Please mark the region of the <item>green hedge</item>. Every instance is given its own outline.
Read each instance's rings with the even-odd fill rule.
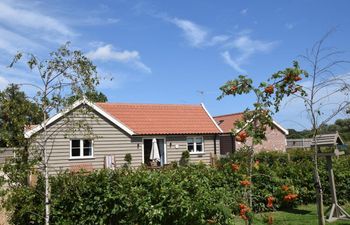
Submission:
[[[238,214],[239,210],[238,203],[244,203],[244,194],[246,190],[240,185],[240,181],[244,179],[247,171],[247,157],[245,153],[237,153],[229,157],[221,160],[215,169],[201,164],[153,171],[141,168],[136,170],[124,169],[112,170],[100,170],[89,174],[79,173],[63,173],[51,178],[52,190],[52,224],[195,224],[232,224],[233,216]],[[254,159],[260,162],[254,167],[253,186],[253,208],[256,212],[272,210],[266,207],[266,198],[271,195],[276,197],[274,204],[275,209],[294,206],[282,201],[284,193],[280,190],[282,185],[289,185],[299,196],[293,204],[300,204],[315,203],[313,173],[312,152],[303,152],[293,152],[289,155],[273,152],[256,154]],[[13,224],[43,224],[44,206],[43,189],[43,179],[39,177],[38,185],[34,187],[21,187],[11,190],[5,203],[8,209],[13,212],[10,219]],[[334,169],[339,202],[344,203],[350,200],[350,159],[345,156],[334,160]],[[321,179],[324,185],[326,205],[330,200],[327,174],[325,168],[325,164],[321,159],[320,164]],[[240,164],[239,171],[232,171],[232,163]]]
[[[238,192],[232,192],[230,187],[222,173],[218,173],[216,169],[201,165],[173,169],[152,171],[141,169],[134,171],[123,169],[112,171],[102,170],[89,174],[74,174],[66,173],[53,177],[51,181],[52,187],[52,224],[154,224],[205,224],[214,220],[217,224],[232,224],[233,210],[236,206]],[[13,213],[11,219],[14,224],[42,224],[44,211],[43,206],[43,183],[41,178],[36,188],[22,188],[13,192],[10,197]]]

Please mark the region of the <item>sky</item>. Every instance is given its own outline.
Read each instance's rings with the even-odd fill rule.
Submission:
[[[254,100],[253,96],[227,97],[220,101],[216,99],[220,94],[219,87],[240,74],[248,75],[257,83],[266,79],[275,72],[292,65],[293,60],[300,60],[301,66],[309,69],[299,57],[328,31],[337,28],[327,40],[327,46],[334,47],[345,52],[343,57],[349,58],[350,17],[348,13],[350,2],[346,0],[329,1],[321,0],[286,1],[274,0],[237,1],[227,0],[218,1],[204,0],[153,1],[139,0],[132,1],[122,0],[77,0],[73,1],[65,0],[34,1],[28,0],[0,0],[0,89],[4,89],[9,83],[18,83],[39,82],[37,74],[28,72],[23,65],[7,68],[14,54],[18,51],[30,52],[44,59],[48,57],[48,53],[70,40],[72,48],[82,50],[97,66],[99,74],[107,79],[103,80],[98,88],[107,96],[110,102],[192,104],[204,103],[211,115],[216,115],[240,112],[251,106]],[[294,102],[290,99],[284,103],[281,110],[274,118],[286,128],[304,129],[310,127],[302,102]],[[344,66],[335,72],[344,75],[350,72],[350,66]],[[24,89],[30,96],[34,90]]]

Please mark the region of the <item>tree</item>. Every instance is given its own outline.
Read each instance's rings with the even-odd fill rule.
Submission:
[[[0,143],[1,147],[22,147],[27,144],[27,140],[24,137],[23,133],[25,126],[38,124],[42,122],[43,115],[41,111],[38,106],[29,100],[24,92],[20,90],[19,86],[15,84],[10,84],[4,91],[0,92],[0,128],[1,126],[0,135]]]
[[[91,90],[83,94],[89,101],[94,102],[107,102],[108,100],[107,96],[105,95],[101,92],[95,90]],[[68,100],[69,103],[71,104],[78,100],[79,98],[79,96],[71,96]],[[81,96],[80,97],[81,99]]]
[[[27,185],[27,178],[28,172],[33,163],[28,160],[29,156],[29,152],[28,149],[30,144],[28,139],[25,139],[23,134],[25,126],[37,124],[41,123],[44,115],[37,105],[30,101],[28,99],[25,93],[21,91],[18,85],[14,84],[10,84],[4,91],[0,92],[0,143],[1,147],[12,147],[16,157],[10,159],[5,165],[3,169],[7,176],[9,185]]]
[[[36,89],[38,93],[32,98],[40,109],[43,117],[41,125],[42,131],[40,134],[33,137],[31,141],[35,142],[35,146],[40,158],[40,168],[43,172],[45,183],[45,224],[48,225],[50,222],[50,191],[49,172],[48,165],[51,152],[49,144],[54,132],[48,132],[48,116],[60,111],[69,105],[69,100],[72,96],[76,96],[79,100],[84,95],[82,94],[92,92],[99,83],[99,78],[96,71],[96,68],[91,61],[78,50],[70,50],[68,42],[57,50],[50,53],[49,58],[45,60],[41,60],[32,53],[17,53],[9,67],[13,67],[17,63],[22,60],[28,65],[29,69],[37,73],[40,79],[41,83],[27,83],[21,85],[29,85]]]
[[[302,99],[304,102],[306,111],[310,122],[313,142],[315,143],[314,148],[314,174],[316,193],[318,217],[320,225],[325,224],[323,205],[323,191],[319,174],[318,163],[318,150],[316,137],[320,132],[321,127],[325,125],[339,114],[339,113],[344,112],[349,108],[350,103],[348,94],[350,90],[350,86],[349,82],[350,76],[349,74],[336,75],[335,73],[336,69],[345,64],[350,62],[341,58],[343,52],[333,48],[325,47],[324,44],[328,37],[334,31],[330,31],[312,46],[311,50],[307,50],[305,55],[302,55],[302,59],[309,65],[309,77],[310,85],[304,85],[303,87],[307,93],[307,95],[296,95],[296,97]],[[331,110],[327,109],[327,107],[332,106]]]
[[[273,127],[272,115],[279,111],[281,101],[286,97],[298,93],[302,96],[306,94],[298,82],[303,79],[302,76],[307,76],[307,72],[299,68],[298,62],[294,62],[293,67],[280,71],[274,74],[265,82],[261,82],[259,85],[255,86],[252,79],[242,75],[235,79],[229,81],[219,89],[223,92],[218,98],[219,100],[228,95],[232,95],[234,96],[253,93],[255,96],[255,102],[252,109],[247,108],[244,112],[242,120],[235,122],[235,130],[232,131],[237,141],[246,143],[247,137],[251,137],[252,142],[249,146],[245,145],[249,152],[249,163],[248,180],[243,182],[246,184],[251,184],[252,180],[254,149],[254,145],[261,143],[266,137],[265,135],[267,127]],[[250,207],[252,207],[252,190],[250,186],[248,195]]]

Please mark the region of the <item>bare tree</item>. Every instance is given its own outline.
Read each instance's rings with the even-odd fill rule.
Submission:
[[[317,137],[321,126],[326,124],[329,122],[342,112],[349,108],[350,104],[349,94],[350,88],[350,74],[337,74],[337,70],[341,68],[345,64],[350,62],[341,58],[344,52],[336,49],[324,46],[325,42],[333,32],[333,29],[324,35],[320,40],[315,43],[311,49],[306,51],[306,54],[301,56],[304,61],[310,66],[308,83],[303,84],[303,88],[307,93],[306,97],[296,94],[296,98],[300,98],[304,101],[305,107],[312,131],[312,137],[314,144],[314,176],[316,192],[318,220],[320,225],[325,225],[323,202],[323,190],[319,174]]]
[[[41,60],[33,54],[29,53],[18,53],[9,67],[12,67],[23,58],[30,70],[34,71],[40,78],[40,83],[25,83],[20,85],[28,85],[37,90],[36,95],[32,98],[40,108],[43,114],[43,122],[39,125],[42,131],[39,135],[31,137],[37,151],[40,164],[38,167],[43,171],[45,183],[45,224],[48,225],[50,222],[50,197],[49,166],[49,161],[53,145],[52,138],[58,130],[48,131],[48,117],[53,114],[58,112],[67,107],[69,100],[74,96],[79,97],[90,91],[93,91],[95,87],[99,82],[99,78],[96,71],[96,68],[89,59],[84,56],[81,51],[74,50],[74,51],[69,50],[69,42],[58,49],[57,51],[51,52],[49,58],[45,60]],[[74,128],[75,125],[70,126]]]

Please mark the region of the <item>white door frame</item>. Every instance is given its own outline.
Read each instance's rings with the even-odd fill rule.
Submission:
[[[146,139],[150,139],[152,140],[154,138],[159,139],[163,139],[164,141],[164,164],[167,164],[167,145],[166,136],[146,136],[142,137],[142,164],[146,163],[143,161],[145,160],[144,157],[144,140]]]

